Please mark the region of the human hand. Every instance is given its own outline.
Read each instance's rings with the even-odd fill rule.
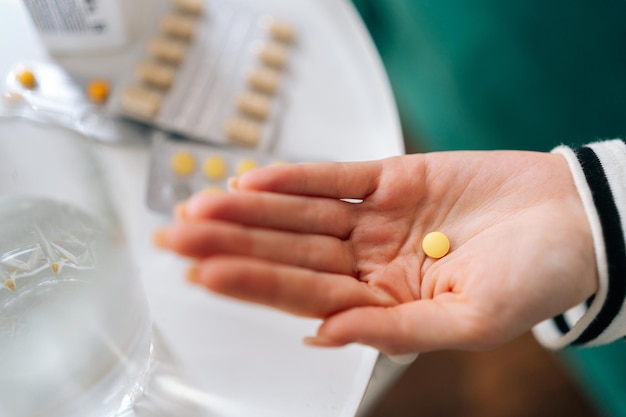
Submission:
[[[178,208],[178,221],[154,234],[157,245],[195,259],[197,263],[189,272],[189,280],[220,294],[281,309],[294,314],[324,320],[316,336],[304,340],[312,346],[341,346],[353,342],[369,345],[391,355],[447,349],[486,349],[495,347],[523,333],[542,320],[558,314],[590,297],[598,287],[592,233],[565,159],[557,154],[509,151],[487,152],[453,152],[409,155],[368,162],[300,164],[256,169],[236,179],[236,192],[195,196]],[[437,230],[447,234],[452,248],[446,256],[437,260],[426,257],[420,246],[426,233]],[[357,203],[343,200],[358,199]]]

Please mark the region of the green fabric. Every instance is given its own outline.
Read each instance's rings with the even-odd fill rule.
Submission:
[[[624,358],[626,357],[626,347],[624,342],[614,342],[614,343],[596,348],[570,349],[564,350],[561,355],[565,362],[584,387],[592,400],[594,400],[598,410],[606,416],[612,416],[619,417],[626,416],[626,366]]]
[[[574,145],[605,138],[626,137],[626,0],[608,0],[597,2],[577,0],[563,1],[528,0],[524,1],[478,0],[354,0],[366,23],[379,50],[393,87],[405,130],[418,141],[417,148],[427,150],[476,149],[515,149],[548,150],[561,143]],[[609,416],[626,416],[626,342],[617,342],[600,348],[566,350],[561,355],[601,409]]]
[[[591,1],[413,0],[355,0],[377,45],[390,77],[405,129],[415,136],[427,150],[508,148],[546,150],[560,143],[576,144],[596,139],[623,136],[626,131],[626,0]]]

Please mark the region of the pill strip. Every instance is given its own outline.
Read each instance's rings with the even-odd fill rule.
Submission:
[[[206,2],[198,0],[174,0],[171,7],[163,13],[158,23],[147,36],[142,49],[136,55],[132,70],[124,74],[109,103],[112,113],[153,125],[163,130],[201,141],[222,144],[237,144],[267,150],[276,138],[279,124],[284,112],[283,93],[280,87],[295,38],[295,31],[292,25],[274,19],[260,11],[226,0],[211,0],[209,9]]]
[[[253,145],[263,133],[263,125],[279,117],[278,113],[283,109],[279,93],[280,84],[284,84],[285,70],[288,65],[293,46],[295,42],[295,29],[291,24],[265,16],[259,23],[266,35],[262,41],[255,41],[252,46],[253,54],[256,58],[244,68],[243,72],[236,87],[237,94],[233,111],[225,119],[225,129],[227,137],[232,141],[249,145]]]
[[[48,101],[52,104],[57,104],[61,107],[80,109],[92,105],[86,95],[86,88],[90,80],[71,75],[60,66],[48,62],[26,61],[21,61],[14,63],[6,78],[6,90],[19,93],[27,97],[33,97]],[[31,75],[26,75],[26,83],[24,79],[26,73]]]
[[[284,158],[270,153],[233,147],[220,147],[205,143],[177,139],[161,132],[153,135],[151,146],[147,190],[147,204],[150,209],[159,213],[170,214],[176,203],[186,199],[197,192],[222,192],[227,190],[227,183],[229,178],[240,175],[251,168],[284,163],[295,162],[294,159]]]

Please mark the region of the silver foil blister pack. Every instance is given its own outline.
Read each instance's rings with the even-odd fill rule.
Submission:
[[[241,145],[258,149],[269,149],[278,136],[280,122],[285,110],[286,97],[284,83],[289,78],[290,62],[296,49],[293,26],[259,10],[227,0],[214,0],[205,3],[201,11],[192,13],[176,8],[176,2],[160,16],[158,21],[139,43],[137,52],[116,84],[108,104],[112,114],[155,126],[163,131],[200,141],[224,145]]]
[[[170,214],[177,203],[186,199],[192,195],[201,192],[211,193],[228,191],[228,179],[241,175],[248,170],[259,167],[288,163],[303,162],[292,158],[283,158],[274,154],[251,149],[228,147],[220,147],[204,143],[182,140],[158,131],[153,137],[150,157],[148,182],[146,199],[148,207],[154,211],[166,214]]]

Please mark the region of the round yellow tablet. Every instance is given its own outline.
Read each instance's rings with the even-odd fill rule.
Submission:
[[[90,100],[96,103],[103,103],[107,100],[109,93],[110,89],[109,84],[106,80],[100,79],[95,79],[90,82],[87,87],[87,94]]]
[[[210,179],[214,180],[218,180],[224,178],[226,174],[227,170],[227,164],[223,157],[215,156],[211,156],[204,161],[203,166],[203,171],[206,176]]]
[[[37,83],[36,77],[32,71],[25,69],[18,71],[15,75],[17,80],[24,88],[31,89],[36,87]]]
[[[258,163],[254,160],[250,158],[245,158],[239,162],[237,166],[236,173],[237,175],[241,175],[246,172],[257,167],[258,167]]]
[[[176,174],[186,176],[192,173],[195,168],[195,159],[191,153],[184,151],[180,151],[173,155],[172,160],[172,169]]]
[[[427,234],[424,238],[422,242],[422,248],[426,255],[432,258],[437,259],[441,258],[447,254],[450,248],[450,244],[449,240],[446,235],[440,232],[436,231]]]

